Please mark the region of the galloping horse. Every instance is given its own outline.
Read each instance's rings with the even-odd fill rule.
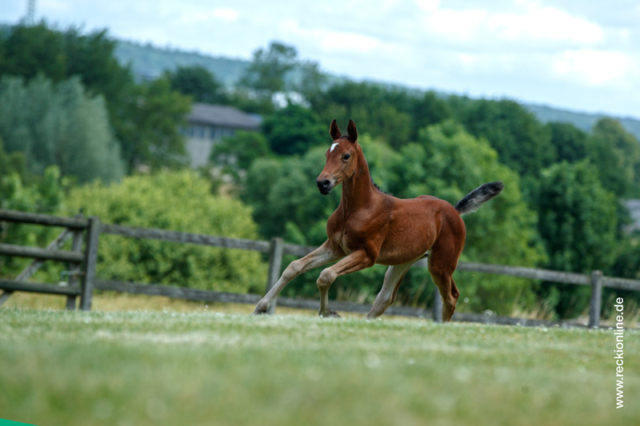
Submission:
[[[329,308],[328,293],[330,287],[337,277],[380,264],[389,266],[381,289],[366,319],[376,319],[395,301],[398,290],[404,276],[416,261],[428,255],[428,270],[443,299],[443,321],[450,321],[460,294],[452,277],[465,243],[466,231],[461,215],[475,211],[483,203],[499,194],[503,188],[502,181],[484,184],[464,197],[454,206],[433,196],[425,195],[412,199],[400,199],[381,192],[372,181],[367,163],[358,140],[357,128],[353,121],[349,120],[347,135],[342,136],[335,119],[329,127],[333,143],[326,153],[326,164],[316,182],[321,193],[326,195],[341,182],[343,186],[341,202],[327,222],[327,241],[308,255],[291,263],[273,287],[257,304],[254,314],[265,313],[273,300],[291,280],[307,270],[338,261],[333,265],[323,270],[317,281],[320,297],[320,316],[340,316]]]

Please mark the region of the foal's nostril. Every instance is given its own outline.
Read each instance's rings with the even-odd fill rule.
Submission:
[[[326,190],[330,187],[331,183],[332,182],[328,179],[325,179],[321,180],[317,180],[316,182],[318,187],[321,191]]]

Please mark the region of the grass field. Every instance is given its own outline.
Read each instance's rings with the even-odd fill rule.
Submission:
[[[636,425],[640,417],[639,378],[640,331],[625,331],[625,407],[615,410],[615,387],[614,338],[610,330],[556,329],[458,324],[437,325],[429,321],[387,318],[369,323],[358,318],[328,319],[297,315],[262,317],[200,311],[95,311],[90,313],[11,308],[0,308],[0,417],[38,425],[317,425]]]

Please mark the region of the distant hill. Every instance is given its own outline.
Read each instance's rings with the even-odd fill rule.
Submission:
[[[606,117],[612,117],[620,121],[623,126],[631,133],[635,135],[640,141],[640,120],[628,117],[621,117],[611,116],[604,114],[593,114],[560,109],[547,106],[522,103],[529,110],[543,123],[550,122],[568,122],[580,129],[588,132],[599,119]]]
[[[165,71],[171,71],[181,66],[201,66],[207,69],[226,85],[231,86],[238,80],[248,65],[249,61],[224,57],[216,57],[188,51],[166,48],[159,48],[149,44],[140,44],[127,41],[119,41],[114,54],[122,64],[130,64],[135,77],[139,80],[148,80],[157,78]]]

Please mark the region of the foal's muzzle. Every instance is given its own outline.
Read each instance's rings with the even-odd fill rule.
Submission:
[[[333,187],[333,183],[331,180],[327,179],[319,179],[316,181],[318,188],[322,194],[327,195],[330,193]]]

